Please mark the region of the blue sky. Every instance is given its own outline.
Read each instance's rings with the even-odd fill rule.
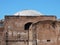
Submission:
[[[5,15],[11,15],[15,13],[23,10],[26,9],[36,10],[46,15],[54,15],[58,17],[56,18],[60,18],[60,0],[0,0],[0,19],[3,19]]]

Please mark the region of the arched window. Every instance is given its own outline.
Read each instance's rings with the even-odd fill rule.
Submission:
[[[24,25],[24,30],[29,30],[30,25],[31,27],[32,22],[29,22]]]

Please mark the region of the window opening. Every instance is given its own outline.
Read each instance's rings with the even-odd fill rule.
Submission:
[[[32,22],[29,22],[25,24],[24,29],[25,30],[29,30],[30,25],[31,27]]]
[[[50,42],[50,40],[47,40],[47,42]]]
[[[55,28],[55,22],[53,22],[52,25],[53,28]]]

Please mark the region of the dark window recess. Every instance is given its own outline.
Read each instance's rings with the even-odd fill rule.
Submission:
[[[30,25],[31,27],[32,22],[29,22],[24,25],[24,30],[29,30]]]
[[[53,28],[55,28],[55,22],[53,22],[52,25]]]
[[[50,40],[47,40],[47,42],[50,42]]]

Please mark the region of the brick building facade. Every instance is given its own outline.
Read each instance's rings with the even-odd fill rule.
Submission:
[[[4,21],[0,21],[0,45],[60,45],[60,21],[57,20],[56,16],[5,16],[5,17]]]

